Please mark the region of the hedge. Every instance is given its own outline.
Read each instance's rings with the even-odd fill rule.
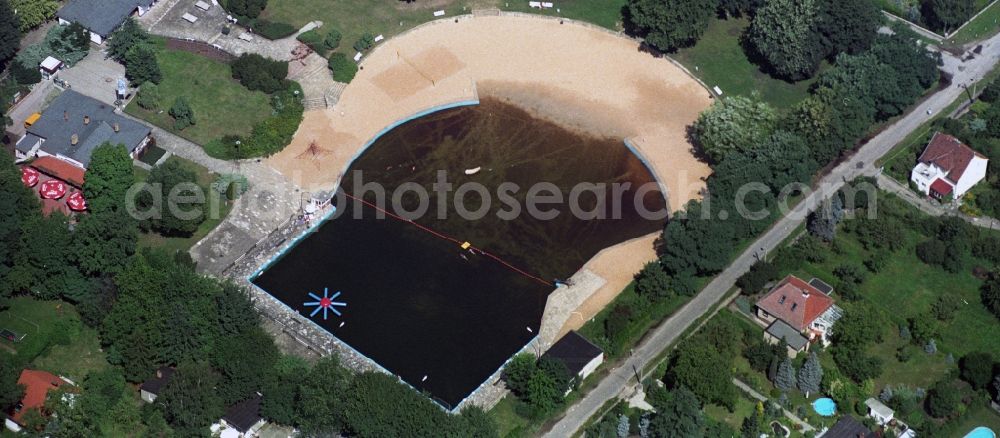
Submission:
[[[205,152],[214,158],[229,159],[236,159],[269,156],[281,150],[290,143],[303,118],[304,108],[301,101],[303,93],[299,84],[295,82],[290,82],[290,86],[286,89],[271,95],[271,105],[274,110],[272,116],[254,126],[250,135],[246,137],[229,136],[210,142],[204,146]],[[237,140],[240,144],[238,151],[236,147]]]
[[[297,40],[308,46],[314,51],[320,54],[325,53],[327,49],[324,40],[324,36],[320,34],[317,28],[303,33],[298,36]]]
[[[270,40],[275,40],[288,37],[296,33],[297,28],[287,23],[275,22],[264,20],[257,20],[251,28],[259,35]]]
[[[352,81],[358,70],[357,64],[349,58],[344,53],[335,53],[329,57],[328,65],[332,72],[334,80],[339,82],[348,83]]]

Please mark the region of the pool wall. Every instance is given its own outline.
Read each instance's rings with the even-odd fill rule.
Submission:
[[[625,146],[629,149],[632,154],[637,157],[657,183],[666,204],[666,207],[669,213],[671,206],[669,200],[669,193],[664,181],[665,181],[656,171],[636,145],[632,141],[625,137],[624,142]]]

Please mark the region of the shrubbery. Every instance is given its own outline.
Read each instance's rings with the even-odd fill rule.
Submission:
[[[18,84],[29,85],[36,84],[42,80],[41,74],[38,68],[26,66],[20,61],[15,61],[10,64],[10,73]]]
[[[375,43],[374,39],[374,35],[369,32],[365,32],[354,44],[353,47],[356,51],[361,52],[365,51],[371,48]]]
[[[251,18],[256,18],[263,12],[267,5],[268,0],[225,0],[224,5],[228,12],[237,16]]]
[[[158,109],[162,98],[158,86],[154,83],[147,83],[141,87],[136,97],[137,104],[142,108],[151,111]]]
[[[26,67],[37,66],[48,56],[54,57],[63,62],[65,66],[72,67],[89,54],[89,33],[80,26],[55,26],[50,29],[41,43],[23,48],[14,59]],[[80,35],[86,35],[84,44],[80,44]]]
[[[250,90],[259,91],[269,94],[288,88],[288,81],[285,79],[288,73],[288,62],[273,60],[253,53],[242,55],[231,63],[232,77],[236,79],[245,87]]]
[[[154,230],[165,236],[189,236],[197,230],[199,225],[206,219],[204,209],[200,208],[201,203],[186,203],[175,201],[178,210],[166,208],[161,202],[159,214],[149,219],[139,222],[142,228],[148,230]],[[165,199],[175,193],[182,198],[177,199],[191,198],[195,193],[202,193],[196,184],[197,178],[196,173],[175,160],[168,160],[162,164],[153,168],[147,182],[153,185],[154,189],[159,185],[160,192],[155,195]],[[147,211],[155,206],[154,194],[148,191],[143,191],[136,201],[141,211]],[[191,217],[178,217],[178,212],[183,212]]]
[[[330,56],[328,64],[329,68],[331,69],[334,80],[339,82],[348,83],[352,81],[358,70],[357,64],[346,55],[342,53],[335,53]]]
[[[264,20],[256,20],[252,28],[256,33],[265,38],[271,40],[275,40],[288,37],[296,33],[297,28],[287,23],[275,22]]]
[[[174,128],[180,131],[188,127],[196,124],[195,114],[187,101],[183,96],[178,96],[169,111],[169,115],[174,119]]]
[[[325,38],[321,34],[318,29],[312,29],[297,36],[297,40],[310,47],[314,51],[318,53],[325,53],[326,49],[323,39]]]

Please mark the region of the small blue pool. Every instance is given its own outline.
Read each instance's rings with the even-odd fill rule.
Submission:
[[[990,429],[986,427],[977,427],[967,434],[966,434],[964,438],[996,438],[996,434]]]
[[[826,417],[833,416],[836,412],[836,404],[834,400],[830,398],[820,398],[815,400],[812,405],[815,412],[820,415]],[[989,438],[995,438],[994,436]]]

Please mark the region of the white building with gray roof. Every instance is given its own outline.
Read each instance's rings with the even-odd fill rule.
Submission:
[[[86,169],[89,164],[92,152],[99,145],[106,142],[124,145],[133,158],[137,158],[149,143],[151,130],[148,126],[125,117],[115,112],[114,107],[71,90],[67,90],[58,96],[43,112],[40,119],[31,125],[15,145],[17,159],[25,159],[44,156],[53,156],[81,168]]]
[[[144,15],[156,2],[156,0],[71,0],[56,13],[61,25],[67,25],[74,22],[79,23],[89,31],[93,42],[100,45],[117,29],[121,26],[126,19],[134,14],[140,16]]]

